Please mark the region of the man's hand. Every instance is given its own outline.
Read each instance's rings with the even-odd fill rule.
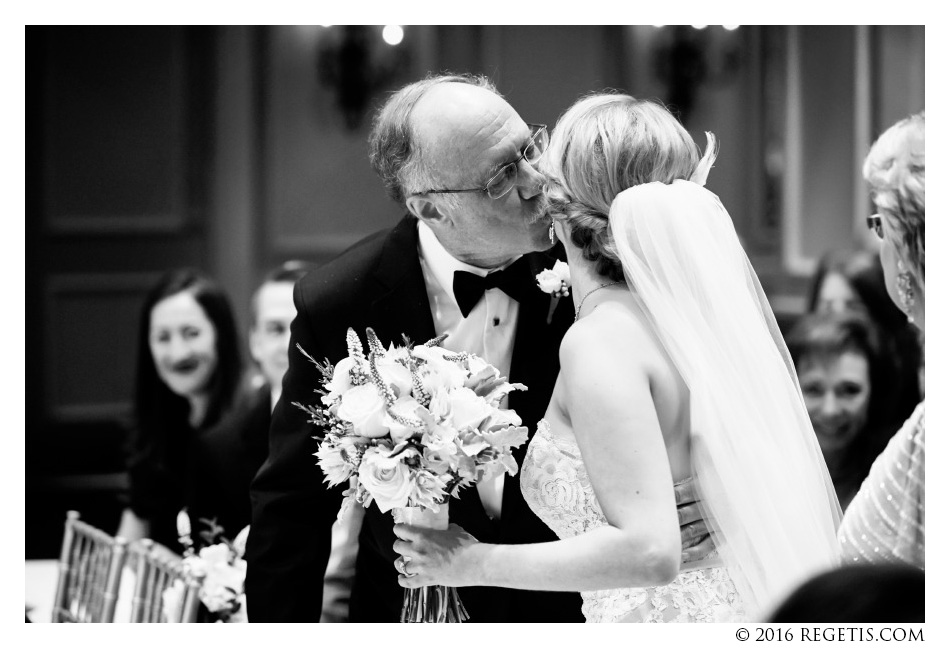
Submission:
[[[682,550],[681,561],[683,565],[709,557],[715,553],[715,548],[707,526],[701,515],[699,504],[695,492],[693,480],[691,478],[674,485],[674,491],[681,534]]]

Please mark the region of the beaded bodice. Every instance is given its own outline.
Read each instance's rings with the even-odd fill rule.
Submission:
[[[584,613],[588,622],[700,622],[737,621],[745,618],[741,600],[727,572],[720,567],[681,572],[669,585],[646,588],[628,588],[582,592]],[[553,435],[548,422],[542,419],[530,444],[522,467],[521,488],[526,501],[533,511],[562,539],[579,535],[608,523],[597,500],[576,441]]]

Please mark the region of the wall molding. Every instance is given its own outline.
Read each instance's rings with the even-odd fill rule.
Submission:
[[[69,324],[61,313],[64,300],[88,296],[90,300],[107,300],[110,296],[131,295],[140,296],[149,290],[162,277],[160,272],[136,272],[132,273],[82,273],[49,275],[44,287],[46,322],[59,322],[59,326],[45,326],[45,332],[46,366],[43,371],[45,400],[48,405],[47,416],[57,422],[87,422],[95,420],[118,418],[127,416],[131,409],[131,403],[127,401],[67,402],[58,388],[57,377],[64,372],[56,364],[61,360],[55,356],[58,344],[62,339],[63,327]],[[128,335],[137,336],[137,330],[131,330]]]

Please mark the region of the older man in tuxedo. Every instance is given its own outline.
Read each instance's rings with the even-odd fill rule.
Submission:
[[[345,332],[349,326],[362,333],[370,325],[384,342],[400,344],[403,334],[418,343],[447,332],[446,348],[482,355],[512,381],[527,384],[528,391],[511,393],[508,404],[533,432],[548,403],[558,371],[558,345],[574,316],[568,299],[549,314],[550,298],[535,287],[533,276],[556,261],[548,223],[538,218],[542,181],[535,165],[548,140],[544,126],[527,124],[484,77],[442,75],[410,84],[391,97],[376,117],[371,138],[371,159],[392,197],[410,212],[392,229],[372,235],[297,284],[294,297],[298,313],[291,330],[290,366],[271,426],[269,456],[252,485],[252,523],[248,549],[248,613],[251,621],[317,621],[321,606],[321,582],[330,550],[330,529],[339,508],[341,489],[327,490],[314,459],[316,431],[293,402],[312,402],[320,374],[294,347],[298,344],[314,357],[337,361],[346,355]],[[556,540],[556,536],[532,513],[522,498],[517,476],[503,476],[465,490],[450,502],[450,519],[484,542],[529,543]],[[367,511],[361,531],[349,620],[398,622],[403,592],[397,581],[392,517],[372,505]],[[582,621],[579,594],[476,587],[458,590],[472,621]],[[527,445],[514,453],[520,466]]]

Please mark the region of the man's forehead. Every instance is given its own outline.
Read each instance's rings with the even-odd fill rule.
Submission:
[[[527,127],[511,106],[499,96],[482,88],[460,84],[445,84],[445,88],[436,86],[421,100],[414,117],[425,147],[440,167],[445,164],[450,166],[459,165],[469,168],[473,165],[492,164],[498,156],[504,157],[520,145],[521,130],[527,131]]]

